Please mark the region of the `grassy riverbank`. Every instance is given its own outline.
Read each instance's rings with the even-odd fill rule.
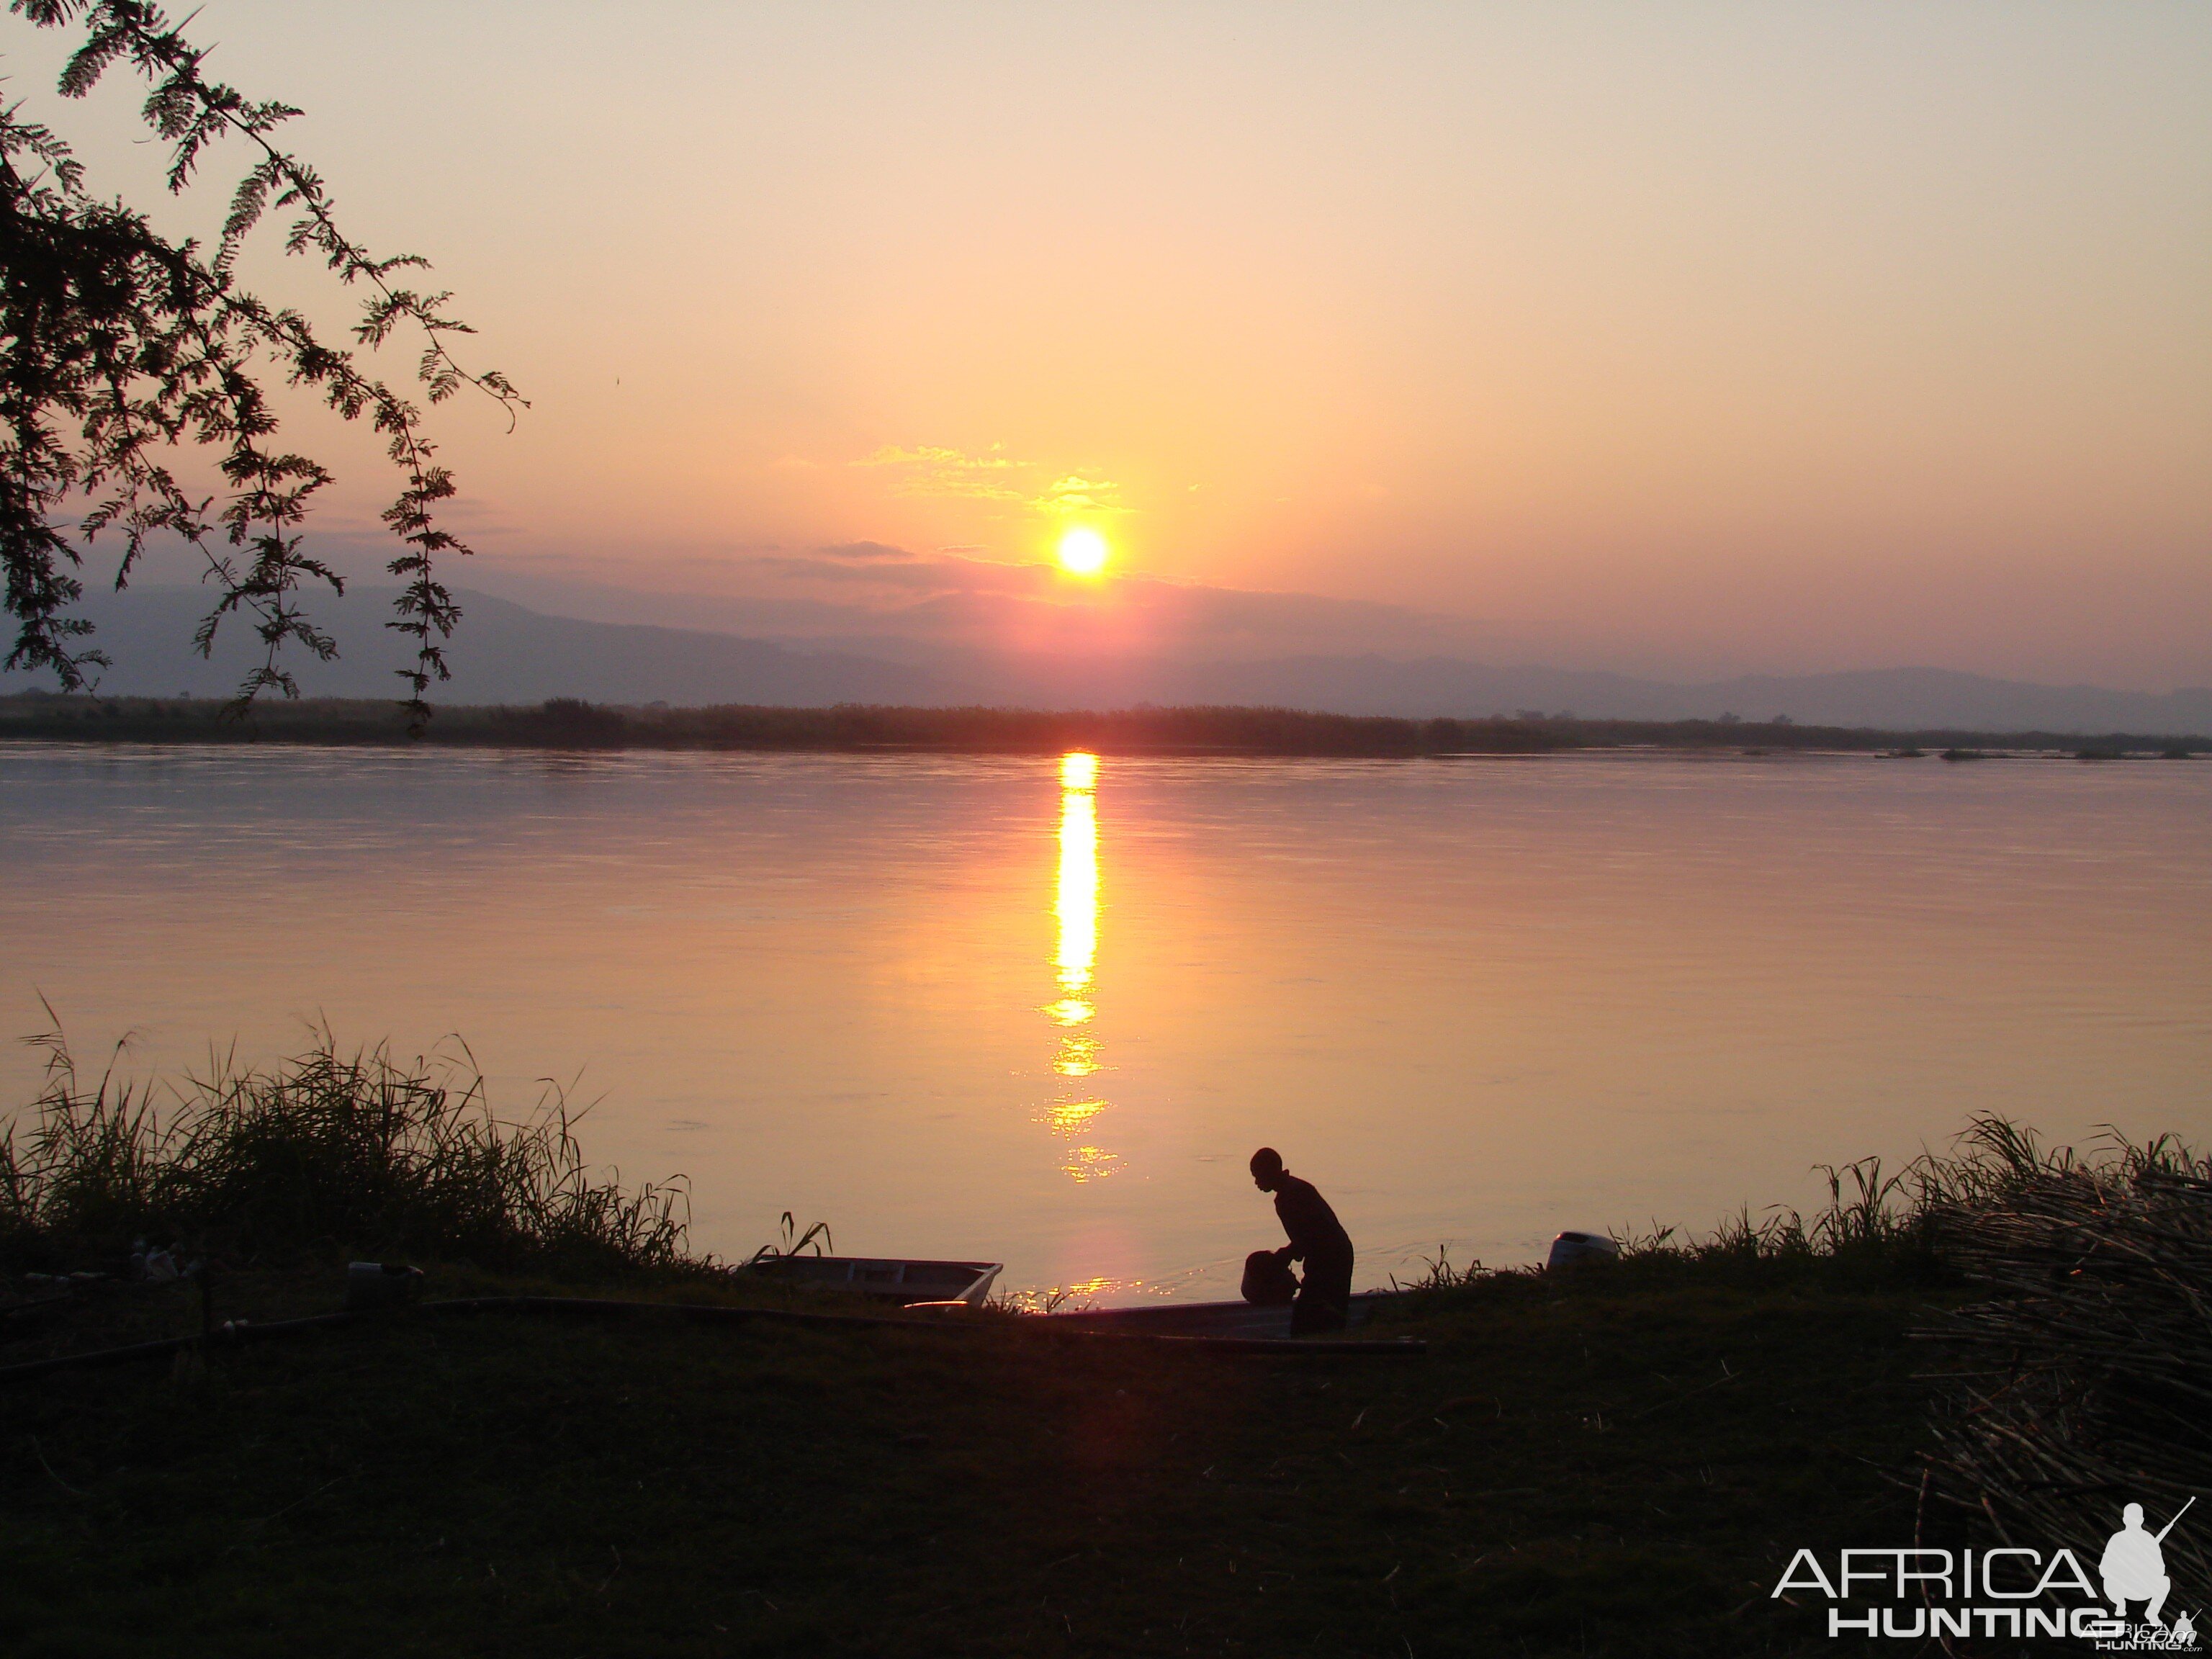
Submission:
[[[1425,1339],[1421,1357],[1255,1356],[1081,1338],[1006,1310],[860,1326],[403,1310],[244,1347],[215,1338],[128,1364],[0,1378],[0,1623],[12,1655],[1681,1655],[1832,1652],[1821,1604],[1770,1595],[1796,1549],[1991,1541],[1984,1519],[2094,1549],[2118,1493],[2172,1507],[2212,1477],[2201,1378],[2212,1355],[2212,1164],[2168,1142],[2078,1159],[1986,1119],[1958,1152],[1886,1180],[1871,1163],[1838,1170],[1827,1209],[1632,1243],[1621,1261],[1559,1273],[1438,1270],[1379,1316],[1375,1334]],[[0,1145],[0,1366],[334,1310],[349,1256],[411,1255],[433,1298],[529,1293],[763,1307],[799,1294],[684,1253],[680,1200],[592,1181],[556,1099],[522,1125],[496,1121],[467,1075],[336,1051],[326,1038],[293,1060],[179,1087],[161,1108],[71,1069],[56,1038],[49,1087]],[[2177,1534],[2166,1559],[2185,1605],[2202,1606],[2207,1554]],[[132,1279],[125,1267],[141,1237],[198,1267],[182,1279]]]
[[[1903,758],[1982,759],[1996,754],[2039,754],[2083,758],[2177,757],[2212,751],[2212,738],[2117,733],[2087,738],[2078,734],[1951,730],[1894,731],[1728,720],[1637,721],[1540,717],[1416,720],[1340,715],[1278,708],[1181,707],[1074,714],[994,708],[619,708],[558,698],[528,708],[443,707],[419,740],[438,745],[609,750],[638,749],[1057,754],[1078,747],[1108,754],[1391,757],[1466,754],[1534,754],[1620,747],[1759,754],[1819,751],[1888,752]],[[270,743],[365,747],[410,741],[392,703],[365,700],[264,700],[245,720],[230,718],[215,700],[76,697],[28,693],[0,698],[0,738],[164,744]]]
[[[968,1328],[699,1328],[414,1315],[172,1366],[61,1374],[9,1389],[0,1525],[12,1651],[21,1654],[1753,1654],[1829,1649],[1819,1613],[1767,1596],[1794,1548],[1909,1538],[1915,1494],[1892,1480],[1926,1443],[1924,1364],[1905,1332],[1954,1292],[1834,1273],[1637,1265],[1564,1283],[1517,1275],[1431,1296],[1392,1325],[1431,1343],[1423,1361],[1256,1360],[1048,1339],[1012,1317]],[[244,1276],[218,1289],[225,1317],[335,1306],[336,1274]],[[127,1291],[70,1340],[198,1322],[191,1290]],[[733,1299],[739,1292],[629,1276],[618,1293]],[[434,1293],[516,1285],[444,1269]]]

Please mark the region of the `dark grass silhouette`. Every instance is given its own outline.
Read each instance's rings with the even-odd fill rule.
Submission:
[[[2212,1161],[2168,1136],[2137,1146],[2116,1136],[2089,1153],[2042,1146],[2032,1132],[1997,1117],[1977,1119],[1960,1157],[1929,1162],[1917,1200],[1942,1255],[1986,1296],[1926,1331],[1962,1357],[1939,1399],[1931,1470],[1935,1489],[1964,1506],[1987,1505],[2002,1527],[2025,1538],[2062,1538],[2086,1560],[2095,1560],[2126,1501],[2143,1502],[2160,1521],[2212,1486]],[[2203,1608],[2212,1592],[2212,1556],[2204,1527],[2181,1526],[2164,1543],[2177,1604]]]
[[[673,1266],[684,1260],[685,1194],[680,1184],[624,1189],[616,1179],[593,1180],[573,1131],[578,1116],[555,1086],[524,1121],[497,1118],[465,1052],[456,1060],[398,1061],[384,1046],[343,1053],[325,1028],[301,1053],[266,1068],[244,1067],[217,1055],[204,1075],[153,1085],[81,1073],[58,1030],[34,1039],[48,1054],[45,1087],[0,1138],[0,1260],[19,1267],[116,1268],[139,1237],[235,1265],[348,1255],[407,1255],[505,1268],[539,1264],[601,1272]]]
[[[2033,1131],[1995,1115],[1976,1116],[1949,1153],[1927,1155],[1888,1175],[1877,1159],[1826,1169],[1831,1201],[1809,1218],[1790,1209],[1734,1217],[1702,1238],[1664,1228],[1625,1238],[1620,1261],[1571,1270],[1613,1294],[1659,1294],[1699,1285],[1749,1291],[1796,1288],[1839,1294],[1919,1290],[1955,1305],[1917,1323],[1940,1369],[1929,1376],[1932,1443],[1917,1466],[1899,1462],[1892,1473],[2005,1540],[2071,1547],[2083,1561],[2097,1559],[2127,1500],[2169,1516],[2212,1485],[2212,1160],[2166,1135],[2137,1146],[2113,1133],[2088,1150],[2045,1147]],[[1422,1304],[1551,1297],[1560,1274],[1453,1266],[1442,1254],[1412,1288]],[[2166,1541],[2179,1606],[2212,1601],[2212,1549],[2185,1524]]]

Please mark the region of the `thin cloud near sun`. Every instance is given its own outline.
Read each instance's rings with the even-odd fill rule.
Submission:
[[[1115,514],[1131,511],[1119,499],[1120,485],[1109,479],[1089,479],[1073,473],[1056,481],[1030,504],[1042,510],[1064,514]]]
[[[1115,481],[1077,471],[1059,472],[1043,464],[1006,456],[996,446],[979,455],[942,446],[886,446],[850,465],[860,467],[896,469],[901,477],[896,493],[908,496],[950,497],[1022,504],[1039,513],[1059,516],[1126,514],[1133,510],[1121,499],[1121,486]],[[1014,487],[1023,474],[1048,482]]]

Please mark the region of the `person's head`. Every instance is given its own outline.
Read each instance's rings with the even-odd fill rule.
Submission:
[[[1285,1171],[1283,1162],[1279,1153],[1271,1147],[1261,1147],[1251,1156],[1249,1166],[1256,1188],[1263,1191],[1275,1190]]]
[[[2144,1511],[2141,1504],[2130,1503],[2124,1508],[2124,1525],[2129,1528],[2140,1528],[2143,1523]]]

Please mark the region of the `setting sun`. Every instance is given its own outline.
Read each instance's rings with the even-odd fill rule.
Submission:
[[[1082,575],[1095,575],[1103,569],[1108,556],[1108,547],[1103,538],[1096,530],[1077,526],[1067,531],[1058,544],[1058,559],[1063,568],[1073,574]]]

